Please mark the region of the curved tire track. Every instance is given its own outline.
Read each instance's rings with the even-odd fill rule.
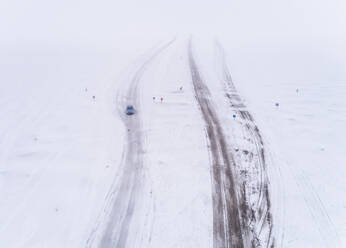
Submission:
[[[238,199],[236,191],[232,167],[236,166],[232,155],[227,150],[227,145],[224,134],[215,110],[210,98],[210,93],[208,88],[203,81],[192,53],[191,40],[188,48],[189,58],[189,63],[195,95],[201,111],[206,127],[208,141],[210,145],[210,149],[212,162],[212,188],[213,210],[213,248],[228,248],[232,247],[239,248],[247,247],[242,232]]]
[[[272,235],[273,224],[271,211],[271,206],[269,194],[269,180],[267,174],[267,163],[265,155],[265,149],[263,139],[257,126],[254,121],[254,119],[242,101],[233,83],[231,75],[226,64],[224,50],[220,44],[216,41],[216,48],[221,60],[222,80],[225,84],[226,92],[226,96],[229,100],[230,106],[233,110],[239,116],[243,131],[243,134],[249,148],[253,148],[251,153],[247,150],[244,152],[252,157],[245,162],[241,159],[239,166],[242,171],[240,178],[243,187],[240,199],[241,205],[248,206],[241,209],[243,225],[248,227],[251,234],[251,242],[253,247],[274,247],[274,238]]]
[[[127,131],[125,144],[123,152],[120,176],[117,183],[113,183],[110,191],[107,195],[108,204],[104,210],[105,214],[103,218],[106,224],[98,223],[96,229],[93,230],[91,236],[87,242],[87,247],[91,247],[95,239],[96,232],[100,225],[104,225],[98,247],[105,248],[123,248],[128,246],[127,244],[130,226],[135,209],[136,203],[141,197],[140,191],[143,179],[142,175],[143,171],[143,142],[139,92],[139,87],[140,81],[144,73],[153,60],[174,42],[174,39],[158,48],[138,69],[130,81],[127,89],[119,91],[117,97],[118,114],[119,114]],[[133,104],[136,109],[136,114],[128,117],[124,112],[127,104]]]
[[[123,170],[120,183],[120,187],[117,192],[105,233],[103,235],[100,247],[104,248],[111,247],[126,247],[126,243],[128,235],[129,226],[131,222],[135,206],[136,199],[139,195],[139,191],[141,183],[141,176],[143,165],[143,149],[142,130],[140,106],[139,93],[139,85],[141,77],[150,63],[164,50],[174,41],[172,41],[160,48],[141,66],[132,79],[125,99],[118,99],[118,106],[122,106],[120,112],[125,126],[128,131],[126,139],[126,146],[124,150]],[[125,116],[124,113],[125,106],[131,102],[137,109],[136,114],[132,116]]]

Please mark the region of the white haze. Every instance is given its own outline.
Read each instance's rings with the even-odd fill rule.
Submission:
[[[208,154],[204,133],[204,128],[191,87],[191,76],[188,68],[187,41],[191,36],[198,64],[218,106],[223,106],[219,112],[226,130],[230,129],[233,122],[215,71],[216,63],[213,55],[215,38],[223,45],[234,82],[240,94],[256,121],[265,141],[270,163],[269,169],[274,226],[277,231],[277,245],[283,247],[345,247],[346,241],[345,157],[346,137],[345,127],[346,123],[346,0],[223,0],[219,1],[173,0],[169,1],[69,0],[0,0],[0,224],[0,246],[8,248],[21,247],[84,247],[97,226],[105,204],[106,195],[120,170],[124,139],[126,131],[116,111],[117,90],[125,87],[146,57],[144,52],[177,36],[175,44],[158,58],[141,78],[144,126],[148,140],[146,156],[156,198],[144,197],[144,203],[150,205],[155,201],[157,211],[149,214],[153,227],[153,240],[150,247],[209,247],[212,239],[211,193]],[[168,104],[154,104],[152,96],[164,96]],[[181,86],[185,86],[183,94],[172,94]],[[275,170],[281,170],[282,177],[276,176]],[[232,133],[235,137],[242,138],[242,133]],[[182,129],[182,135],[175,135]]]
[[[271,0],[257,1],[253,0],[237,1],[185,1],[181,0],[175,1],[75,1],[46,1],[40,0],[16,1],[2,1],[0,11],[0,39],[1,51],[33,49],[43,50],[47,47],[69,49],[106,50],[113,47],[118,48],[125,45],[129,46],[141,43],[159,41],[183,34],[195,34],[199,38],[219,38],[229,50],[233,62],[243,67],[242,63],[246,63],[257,76],[266,80],[280,77],[284,73],[292,80],[345,80],[346,34],[346,2],[341,0],[324,1],[320,0]],[[278,71],[263,74],[266,69],[276,64],[280,66]]]

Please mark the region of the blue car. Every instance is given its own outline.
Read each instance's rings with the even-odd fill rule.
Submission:
[[[125,113],[128,115],[132,115],[136,113],[135,112],[133,105],[127,105]]]

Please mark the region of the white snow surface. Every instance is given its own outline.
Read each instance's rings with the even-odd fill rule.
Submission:
[[[120,174],[127,131],[117,111],[116,95],[130,80],[154,49],[175,37],[175,42],[161,53],[148,65],[139,82],[140,105],[143,140],[143,175],[139,199],[130,222],[127,247],[213,247],[212,197],[210,157],[204,123],[194,95],[188,61],[187,45],[190,38],[186,33],[191,33],[193,48],[198,66],[209,89],[231,148],[246,148],[237,118],[233,118],[225,94],[224,85],[219,75],[220,64],[215,53],[215,40],[219,41],[225,49],[229,68],[239,95],[254,118],[263,138],[267,161],[275,247],[312,248],[328,247],[333,248],[346,247],[345,149],[346,145],[346,33],[344,28],[346,4],[341,1],[306,0],[302,1],[221,1],[217,4],[210,1],[176,1],[172,2],[154,1],[123,3],[103,0],[99,2],[60,1],[52,5],[40,0],[24,2],[14,1],[4,3],[0,13],[0,248],[61,248],[98,247],[106,221],[105,208],[109,193]]]
[[[112,151],[121,151],[123,133],[112,112],[112,106],[109,96],[116,66],[110,56],[92,54],[83,56],[61,54],[19,55],[3,56],[1,63],[1,113],[3,117],[1,123],[1,169],[0,192],[1,209],[0,213],[1,225],[0,238],[2,247],[77,247],[82,246],[96,215],[99,210],[109,183],[111,182],[119,160],[120,153]],[[97,100],[91,99],[94,94]]]

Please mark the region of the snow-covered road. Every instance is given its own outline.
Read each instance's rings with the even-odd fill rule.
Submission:
[[[280,149],[280,132],[266,120],[281,121],[279,106],[266,107],[263,102],[268,103],[262,86],[251,84],[252,90],[233,81],[227,61],[226,51],[219,42],[210,43],[207,50],[197,40],[177,39],[160,43],[135,60],[136,52],[125,62],[113,61],[111,55],[90,55],[86,58],[74,57],[35,57],[27,62],[32,67],[25,77],[35,82],[29,87],[21,82],[21,77],[13,78],[13,85],[0,88],[12,94],[0,94],[0,115],[9,117],[1,123],[0,138],[0,223],[0,247],[17,248],[25,247],[118,248],[229,247],[343,247],[345,230],[342,225],[346,220],[345,214],[332,214],[331,208],[340,213],[345,207],[336,195],[327,196],[309,175],[316,173],[314,168],[296,168],[297,161],[287,158],[292,154],[301,156],[297,150],[288,151],[294,140],[282,134],[284,151]],[[133,104],[137,113],[127,117],[124,112],[127,104]],[[242,99],[250,97],[271,115],[265,115],[262,110]],[[39,73],[46,64],[50,65],[45,76]],[[252,89],[261,92],[261,97],[256,97]],[[10,75],[12,68],[2,73]],[[324,180],[327,189],[332,187]],[[337,174],[329,173],[337,179]]]
[[[194,89],[195,94],[206,126],[208,141],[210,147],[212,164],[211,163],[212,177],[213,207],[213,246],[217,248],[220,247],[246,247],[251,244],[245,241],[247,234],[243,233],[241,225],[240,205],[237,197],[234,175],[235,161],[234,163],[233,154],[228,151],[226,139],[220,122],[212,102],[210,93],[208,88],[203,81],[192,53],[191,40],[189,46],[189,61]]]
[[[262,140],[257,127],[253,123],[252,117],[246,110],[235,90],[234,85],[232,95],[227,95],[234,104],[238,100],[237,110],[243,117],[243,121],[250,133],[248,138],[257,148],[256,152],[251,152],[254,162],[243,163],[241,159],[236,162],[234,158],[237,152],[232,152],[228,144],[227,138],[212,103],[211,95],[201,76],[192,52],[192,46],[190,41],[187,57],[188,61],[188,67],[191,73],[193,89],[191,93],[195,98],[189,100],[201,110],[201,116],[195,115],[195,119],[204,120],[207,139],[204,143],[208,144],[203,151],[194,151],[193,155],[202,152],[207,153],[210,146],[211,164],[205,163],[211,171],[212,217],[204,228],[209,231],[212,227],[213,239],[213,247],[233,247],[270,246],[273,242],[271,235],[273,221],[270,212],[268,183],[265,168],[265,157]],[[159,192],[163,189],[150,189],[150,194],[145,194],[145,178],[143,154],[146,149],[143,143],[144,130],[152,128],[151,126],[142,127],[143,109],[141,102],[141,95],[144,89],[151,88],[150,84],[143,87],[142,77],[162,49],[155,50],[132,77],[130,83],[119,89],[117,103],[119,115],[124,122],[127,135],[120,175],[111,188],[102,219],[98,221],[87,242],[87,247],[121,247],[148,246],[161,247],[166,241],[152,241],[152,236],[160,236],[150,232],[149,237],[142,237],[139,242],[137,235],[147,228],[141,218],[136,212],[142,212],[143,201],[150,205],[155,204],[152,194],[153,190]],[[127,103],[136,105],[137,112],[135,116],[124,116],[124,110]],[[164,106],[172,97],[153,96],[146,98],[153,101],[151,105],[157,101]],[[176,94],[187,95],[182,85],[176,85]],[[197,129],[194,133],[194,137],[204,138],[204,129]],[[226,74],[228,85],[232,83],[226,66],[223,60],[223,69]],[[169,151],[174,151],[184,143],[178,140]],[[154,115],[150,112],[145,115],[153,119],[160,119],[160,115]],[[162,138],[168,135],[162,132],[158,141],[162,146]],[[178,173],[190,175],[185,172],[186,168],[182,168]],[[189,195],[194,194],[186,190],[185,194]],[[197,223],[193,223],[192,229],[196,228]],[[186,223],[188,215],[182,219]],[[178,81],[191,81],[187,78]],[[148,143],[153,144],[150,139],[146,139]],[[147,215],[156,215],[154,211]],[[160,180],[154,176],[153,181]],[[203,243],[209,246],[210,241]],[[152,229],[157,225],[154,221]],[[152,216],[145,217],[152,220]],[[187,182],[178,182],[184,185]],[[165,228],[159,228],[162,232]],[[218,49],[222,52],[219,44]],[[189,141],[194,143],[194,139]],[[174,174],[169,175],[174,178]],[[179,214],[184,216],[184,212]],[[152,156],[149,152],[148,157]],[[147,242],[146,246],[143,242]]]
[[[117,95],[117,107],[119,116],[123,120],[126,132],[126,139],[125,146],[123,150],[123,160],[120,169],[119,176],[116,183],[114,183],[108,195],[111,199],[106,199],[106,203],[109,204],[105,209],[105,215],[103,218],[104,226],[98,224],[96,228],[99,228],[101,232],[101,239],[97,246],[104,247],[127,247],[129,227],[132,219],[133,213],[136,209],[136,203],[142,198],[141,183],[143,179],[143,135],[141,115],[140,93],[139,91],[141,78],[146,69],[155,58],[170,45],[173,41],[155,50],[133,76],[130,82],[124,85],[124,89],[120,88]],[[133,104],[136,108],[136,114],[132,116],[125,115],[125,109],[128,104]],[[92,248],[97,230],[93,230],[91,236],[86,244]]]

